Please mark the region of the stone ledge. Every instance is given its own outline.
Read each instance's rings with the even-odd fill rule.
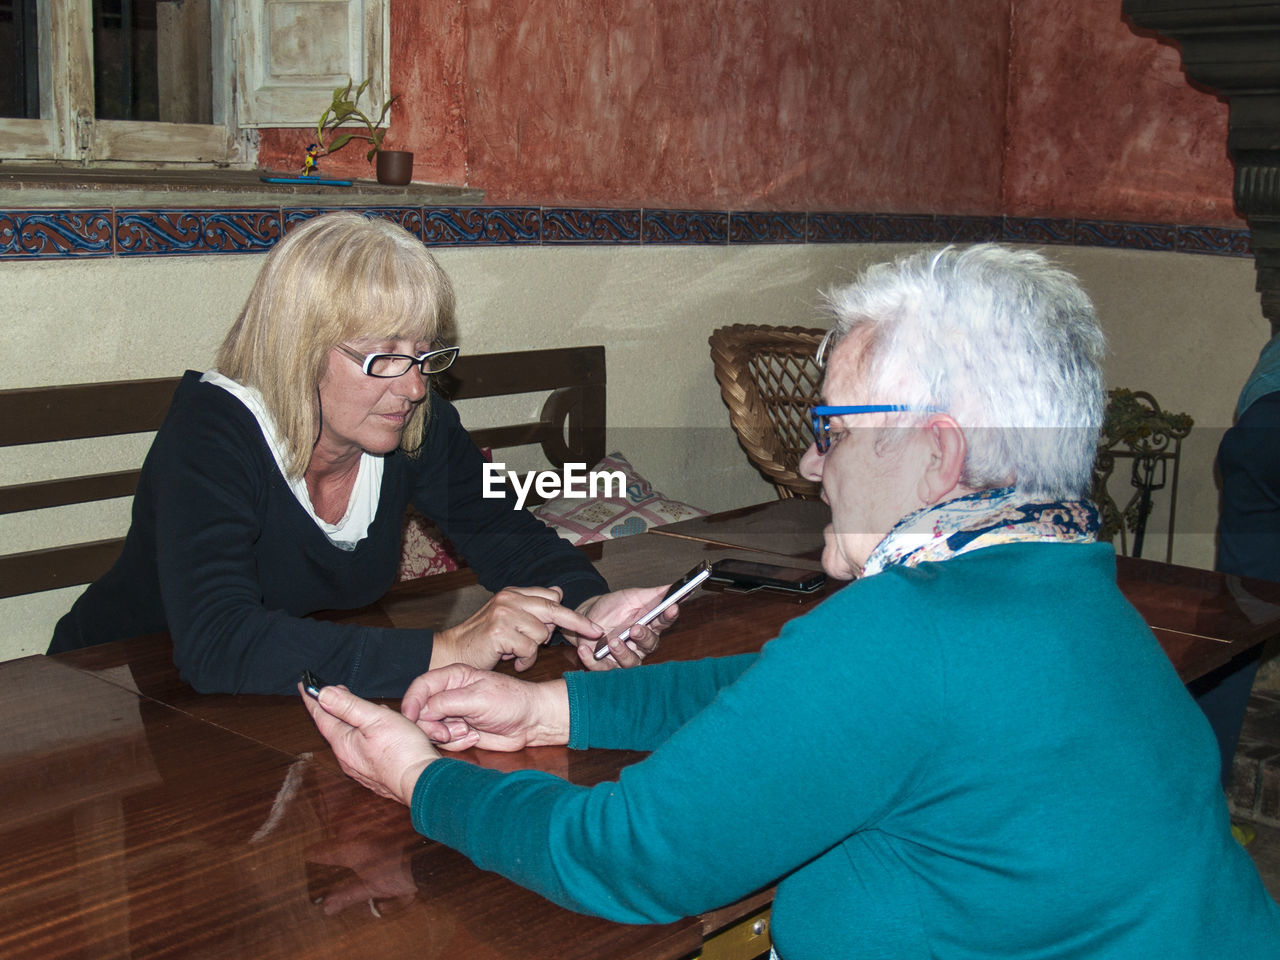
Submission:
[[[1280,694],[1256,689],[1251,695],[1241,736],[1233,761],[1232,783],[1228,796],[1230,810],[1233,816],[1273,826],[1280,826]]]
[[[76,166],[35,166],[0,163],[0,207],[34,209],[158,207],[257,208],[415,206],[473,205],[483,202],[483,191],[475,188],[414,182],[404,186],[384,186],[373,180],[355,179],[350,187],[301,184],[268,184],[259,178],[267,172],[255,170],[217,170],[105,168],[88,169]]]

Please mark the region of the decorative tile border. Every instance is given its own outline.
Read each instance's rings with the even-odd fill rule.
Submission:
[[[1251,237],[1249,231],[1205,226],[1178,226],[1177,231],[1177,250],[1183,252],[1237,256],[1252,256]]]
[[[542,212],[542,243],[550,244],[639,244],[641,240],[641,211],[637,209],[606,209],[544,208]]]
[[[1076,221],[1074,244],[1081,246],[1099,246],[1130,249],[1172,251],[1176,249],[1177,227],[1170,225],[1129,223],[1110,221]]]
[[[112,255],[115,223],[112,210],[25,211],[0,211],[0,259],[68,258],[73,257],[103,257]]]
[[[824,243],[868,243],[873,241],[874,217],[870,214],[821,212],[810,214],[806,217],[807,227],[807,238],[809,242]]]
[[[424,208],[423,226],[420,238],[428,246],[520,245],[538,245],[541,240],[541,209],[534,207],[441,207],[437,208]]]
[[[1252,257],[1250,231],[1209,226],[1156,224],[1061,218],[819,212],[716,211],[512,206],[373,207],[350,208],[0,210],[0,260],[66,259],[117,256],[171,256],[266,252],[295,225],[334,209],[347,209],[396,222],[429,246],[446,247],[557,245],[708,245],[840,243],[966,243],[988,241],[1086,246]]]
[[[266,253],[282,235],[279,213],[275,211],[257,210],[202,209],[165,211],[122,209],[115,212],[115,252],[119,255],[186,255],[220,253]]]
[[[807,237],[806,224],[806,214],[795,212],[731,212],[729,216],[728,243],[733,244],[756,243],[776,244],[781,243],[804,243]]]
[[[657,210],[642,210],[642,242],[646,244],[721,245],[728,243],[728,213],[715,211]]]
[[[1067,218],[1004,218],[1001,240],[1009,242],[1020,242],[1040,244],[1073,244],[1075,235],[1075,221]]]

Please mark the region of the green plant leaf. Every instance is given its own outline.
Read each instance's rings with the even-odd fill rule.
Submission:
[[[392,103],[397,99],[398,95],[392,97],[383,104],[379,118],[376,122],[359,109],[358,102],[361,96],[369,87],[373,77],[366,78],[352,94],[353,80],[349,77],[345,87],[335,88],[330,106],[322,114],[316,128],[317,143],[322,143],[325,130],[333,132],[346,123],[358,123],[363,125],[367,132],[346,132],[334,139],[325,152],[329,154],[340,149],[353,139],[363,139],[371,145],[369,160],[380,149],[385,130],[382,129]]]
[[[335,152],[343,147],[352,139],[357,135],[350,133],[346,133],[336,138],[330,145],[326,152],[331,153]]]
[[[398,94],[393,96],[383,105],[377,125],[381,126],[385,120],[391,106],[398,97]]]

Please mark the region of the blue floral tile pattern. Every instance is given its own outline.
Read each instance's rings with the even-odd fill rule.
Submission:
[[[873,215],[857,213],[829,213],[822,212],[807,214],[807,242],[826,243],[869,243],[873,240],[874,220]]]
[[[1067,218],[1022,217],[1005,217],[1001,239],[1006,242],[1019,242],[1045,244],[1070,244],[1074,242],[1075,232],[1075,221]]]
[[[803,243],[806,239],[806,214],[793,212],[729,212],[729,242],[734,244],[753,243]]]
[[[939,242],[954,243],[966,243],[999,241],[1003,231],[1003,217],[991,216],[936,215],[934,219],[934,239]]]
[[[316,217],[345,208],[290,208],[282,211],[282,223],[284,235],[294,228]]]
[[[365,217],[378,217],[392,222],[416,237],[422,239],[423,213],[421,207],[372,207],[365,208],[360,211]]]
[[[542,242],[548,244],[596,243],[619,244],[641,243],[641,211],[637,209],[604,209],[544,208],[542,212]]]
[[[139,210],[117,210],[116,239],[116,252],[121,255],[157,255],[215,253],[247,253],[266,252],[281,236],[279,210],[192,209],[161,211]]]
[[[395,223],[421,239],[422,207],[358,207],[336,206],[334,207],[299,208],[287,208],[280,211],[285,235],[294,228],[312,219],[326,214],[343,211],[353,212],[368,217],[379,217]]]
[[[1076,221],[1074,244],[1084,246],[1121,247],[1131,249],[1172,251],[1176,249],[1176,227],[1169,225],[1100,221]]]
[[[923,243],[932,242],[935,238],[934,230],[935,226],[934,217],[930,215],[875,215],[872,236],[874,242],[914,242]]]
[[[1208,226],[1178,226],[1177,231],[1177,251],[1182,252],[1239,256],[1249,256],[1253,254],[1250,231]]]
[[[997,240],[1016,243],[1077,245],[1251,257],[1252,241],[1249,230],[1199,225],[1173,225],[1061,218],[835,212],[723,211],[515,206],[367,207],[342,206],[271,209],[128,209],[0,210],[0,260],[151,255],[196,255],[267,252],[288,231],[314,217],[339,209],[389,219],[431,246],[546,245],[685,245],[847,243],[967,243]]]
[[[643,211],[642,230],[643,243],[651,244],[728,244],[728,213],[715,211],[647,210]]]
[[[534,207],[437,207],[424,210],[421,238],[427,245],[443,245],[536,244],[540,242],[541,226],[541,209]]]
[[[110,256],[112,252],[113,212],[105,210],[58,210],[0,211],[0,260]]]

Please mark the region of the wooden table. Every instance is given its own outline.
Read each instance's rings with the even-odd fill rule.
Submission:
[[[822,529],[830,519],[830,508],[821,501],[793,498],[785,500],[776,500],[686,520],[656,528],[653,532],[662,535],[720,545],[779,554],[795,558],[816,561],[820,559],[823,547]]]
[[[3,958],[316,958],[364,956],[431,958],[684,958],[701,950],[705,939],[767,907],[769,890],[715,913],[660,926],[627,926],[566,911],[414,833],[404,807],[378,798],[343,776],[296,697],[200,696],[178,679],[167,637],[152,635],[55,656],[37,656],[0,664],[0,710],[7,733],[0,751],[0,952]],[[757,650],[788,619],[811,608],[836,585],[813,597],[705,591],[687,603],[653,659],[661,660]],[[486,596],[466,570],[399,586],[373,607],[329,619],[410,626],[436,622],[443,611],[452,623]],[[676,578],[696,562],[736,552],[710,544],[644,535],[593,547],[602,571],[617,585],[655,583]],[[586,785],[610,779],[641,754],[548,747],[511,754],[468,751],[469,760],[498,769],[538,768]],[[528,677],[551,678],[577,665],[568,647],[546,649]],[[316,900],[349,896],[350,906],[333,913]]]
[[[295,697],[199,696],[177,678],[166,637],[143,637],[51,657],[36,656],[0,664],[0,711],[6,730],[0,756],[0,958],[41,960],[127,958],[329,958],[367,956],[430,958],[681,958],[738,935],[770,900],[769,890],[711,914],[661,926],[624,926],[564,910],[414,833],[405,808],[374,796],[345,778]],[[1280,630],[1280,587],[1146,561],[1120,560],[1120,584],[1147,619],[1184,678],[1198,675]],[[615,585],[668,582],[696,563],[763,547],[762,533],[803,563],[816,542],[813,510],[778,502],[703,528],[627,538],[591,548],[600,567]],[[842,584],[832,583],[815,597],[705,590],[682,606],[681,620],[665,637],[655,660],[731,654],[755,649]],[[370,608],[329,618],[404,627],[456,621],[478,607],[485,595],[468,570],[402,585]],[[612,778],[639,754],[546,747],[508,755],[469,750],[469,760],[498,769],[538,768],[586,785]],[[551,678],[576,665],[572,650],[546,649],[528,677]],[[737,520],[748,519],[747,544]]]
[[[1117,556],[1117,585],[1148,623],[1185,682],[1195,679],[1280,634],[1280,584],[1229,576],[1220,573],[1144,559]],[[829,508],[820,501],[777,500],[672,524],[653,531],[659,535],[742,550],[766,550],[809,562],[820,558],[823,545],[822,527],[830,520]]]

